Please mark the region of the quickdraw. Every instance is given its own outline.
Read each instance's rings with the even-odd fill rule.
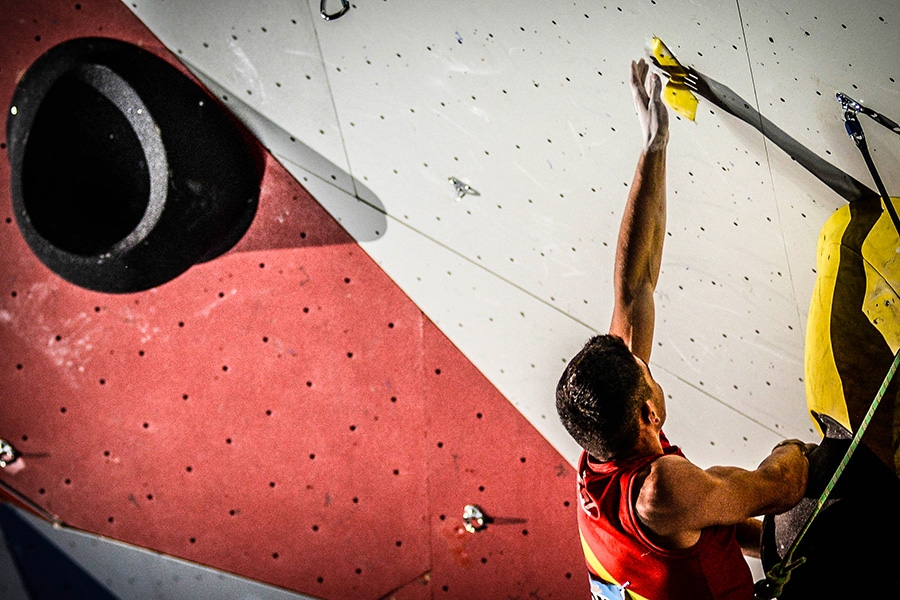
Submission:
[[[854,100],[845,94],[839,92],[835,95],[841,103],[844,113],[845,126],[848,133],[860,151],[872,176],[883,202],[885,208],[888,212],[896,230],[900,235],[900,220],[893,206],[888,193],[869,152],[862,126],[856,116],[859,112],[871,118],[877,123],[889,129],[895,133],[900,134],[900,125],[877,112],[864,106],[859,102]]]

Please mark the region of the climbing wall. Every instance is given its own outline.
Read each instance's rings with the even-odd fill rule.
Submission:
[[[16,470],[4,471],[2,480],[36,508],[57,517],[63,524],[315,597],[327,598],[440,597],[471,598],[487,589],[496,597],[530,590],[544,597],[569,597],[585,587],[574,520],[572,468],[453,345],[298,182],[270,157],[266,162],[259,207],[252,227],[232,251],[146,293],[112,295],[88,291],[60,279],[37,260],[20,236],[7,196],[2,208],[0,331],[3,436],[24,455]],[[12,39],[2,63],[0,96],[9,99],[20,72],[48,47],[77,36],[104,35],[138,44],[176,64],[176,60],[120,3],[104,2],[65,5],[50,2],[19,7],[15,25],[5,16],[3,34]],[[477,503],[492,521],[484,531],[472,535],[463,528],[463,508]],[[502,446],[484,446],[481,441],[503,439]],[[10,165],[4,161],[2,179],[8,182]]]
[[[67,1],[18,3],[0,12],[0,90],[4,112],[20,74],[40,53],[73,36],[96,35],[135,41],[191,74],[248,126],[268,152],[258,219],[233,251],[147,293],[115,297],[77,289],[44,270],[21,241],[7,198],[0,203],[0,388],[0,436],[27,454],[21,472],[1,471],[2,481],[75,526],[232,570],[320,597],[467,595],[574,596],[584,591],[581,561],[572,545],[571,466],[579,451],[555,418],[552,391],[561,369],[588,336],[608,328],[615,235],[640,143],[627,82],[628,61],[646,54],[650,36],[660,36],[680,60],[723,83],[809,149],[869,185],[870,179],[844,128],[834,93],[841,90],[894,118],[900,118],[898,5],[878,0],[823,7],[799,0],[699,3],[682,0],[546,3],[358,1],[338,20],[324,21],[317,1]],[[755,465],[784,437],[817,438],[806,411],[803,359],[806,316],[816,274],[815,244],[822,224],[844,201],[745,124],[702,101],[695,121],[673,118],[668,180],[670,207],[652,366],[670,401],[666,432],[699,464]],[[897,195],[897,137],[862,120],[889,191]],[[475,502],[497,518],[484,533],[461,533],[462,507]],[[113,498],[103,511],[87,509],[97,496]],[[246,545],[232,544],[232,531],[250,532]],[[556,566],[516,570],[523,559]],[[460,198],[450,177],[471,188]]]

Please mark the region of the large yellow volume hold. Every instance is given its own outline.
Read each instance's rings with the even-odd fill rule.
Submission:
[[[900,255],[896,230],[880,199],[876,197],[857,201],[843,206],[832,214],[822,228],[817,247],[817,277],[809,307],[805,349],[805,377],[807,404],[810,411],[830,416],[852,431],[856,430],[874,398],[900,344]],[[896,384],[891,384],[884,402],[872,420],[863,441],[886,465],[900,475],[900,410]],[[891,198],[894,207],[900,207],[900,198]]]

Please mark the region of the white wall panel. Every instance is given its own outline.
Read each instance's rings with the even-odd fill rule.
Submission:
[[[727,70],[729,86],[752,99],[753,91],[736,6],[713,9],[682,3],[630,3],[622,8],[585,3],[565,5],[531,2],[512,13],[502,4],[471,2],[464,6],[389,2],[362,6],[340,22],[317,25],[340,119],[352,126],[344,133],[353,170],[383,198],[389,213],[505,280],[598,331],[605,330],[611,310],[611,275],[616,231],[639,148],[639,133],[626,80],[628,61],[644,54],[651,34],[663,36],[682,57],[702,69]],[[797,432],[807,430],[801,383],[802,329],[761,137],[744,125],[704,112],[699,122],[674,121],[670,165],[670,234],[660,290],[660,347],[653,359],[674,373],[773,428]],[[448,175],[458,176],[483,194],[454,203]],[[522,342],[486,336],[479,345],[489,344],[500,357]],[[533,392],[532,402],[546,411],[551,395],[547,389]],[[753,371],[764,371],[765,377],[746,378]],[[394,264],[384,266],[396,278]]]
[[[639,133],[626,80],[628,61],[644,54],[651,31],[687,29],[694,39],[704,22],[718,34],[696,50],[714,54],[709,46],[725,45],[720,37],[732,22],[729,40],[740,44],[740,29],[734,9],[708,13],[689,7],[684,15],[650,3],[630,3],[623,9],[587,3],[565,5],[531,2],[518,5],[514,12],[502,3],[467,2],[454,4],[385,2],[361,5],[341,21],[317,25],[341,121],[352,125],[344,132],[353,166],[380,197],[391,199],[387,210],[428,234],[582,320],[606,324],[608,303],[597,308],[598,290],[608,289],[608,269],[612,242],[639,146]],[[456,204],[446,177],[456,175],[483,194]]]
[[[796,0],[777,2],[762,0],[742,0],[741,5],[747,32],[748,48],[762,112],[809,148],[868,185],[871,180],[862,160],[844,129],[840,107],[834,95],[841,91],[895,119],[900,118],[900,66],[896,60],[900,49],[900,4],[883,0],[865,0],[858,2],[813,3]],[[883,154],[885,180],[900,184],[900,174],[886,166],[894,162],[900,153],[896,138],[864,117],[859,117],[868,135],[888,143],[876,143],[876,161]]]
[[[125,3],[170,50],[231,92],[233,98],[240,99],[293,135],[326,159],[348,171],[339,128],[309,9],[305,3],[288,0],[267,0],[263,2],[167,0],[138,0]]]

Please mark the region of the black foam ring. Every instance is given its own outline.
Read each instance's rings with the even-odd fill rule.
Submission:
[[[261,147],[209,93],[163,59],[131,44],[106,38],[79,38],[59,44],[34,61],[15,90],[7,123],[12,195],[16,220],[29,247],[44,264],[65,279],[80,286],[104,292],[134,292],[164,284],[197,263],[216,257],[234,245],[249,227],[258,204],[263,165]]]

